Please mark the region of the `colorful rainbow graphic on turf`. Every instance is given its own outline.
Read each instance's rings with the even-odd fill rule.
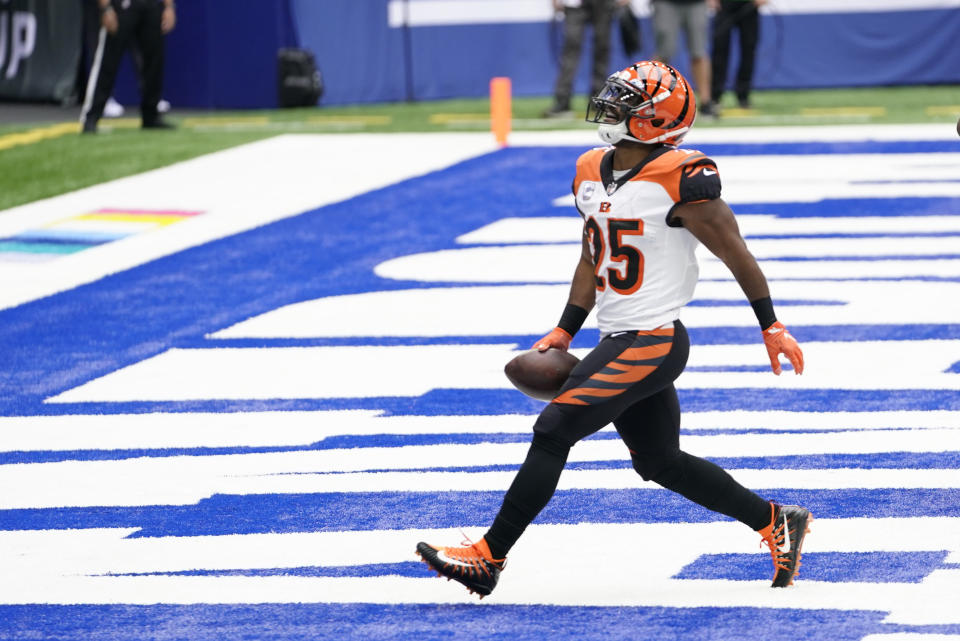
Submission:
[[[55,221],[40,228],[30,229],[10,237],[0,238],[0,261],[46,261],[138,234],[164,227],[203,213],[198,211],[102,208],[98,210]]]

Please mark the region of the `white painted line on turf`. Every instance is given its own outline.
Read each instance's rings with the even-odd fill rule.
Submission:
[[[368,492],[394,492],[401,487],[410,492],[457,492],[507,491],[517,472],[512,470],[501,472],[390,472],[312,475],[306,474],[235,479],[220,486],[216,493],[233,495],[268,494],[291,494],[325,492],[361,493]],[[793,490],[842,489],[960,489],[960,470],[952,469],[766,469],[762,470],[729,468],[727,472],[743,485],[771,495],[778,487]],[[591,489],[640,489],[662,490],[660,486],[652,482],[645,482],[629,467],[611,470],[565,470],[558,484],[558,490]]]
[[[960,234],[960,216],[903,216],[778,218],[774,215],[747,215],[737,215],[737,221],[741,231],[752,247],[751,235],[787,236],[794,235],[860,234],[867,233],[881,235],[927,234],[940,232]],[[576,242],[582,233],[583,221],[573,210],[573,198],[562,197],[555,200],[553,204],[571,207],[571,211],[566,216],[526,218],[506,217],[460,236],[455,240],[459,244],[489,244],[566,243]],[[899,242],[905,242],[906,238],[900,237]]]
[[[419,134],[287,135],[263,140],[0,212],[0,238],[105,207],[202,211],[201,215],[157,231],[125,238],[43,263],[0,263],[0,308],[10,307],[80,285],[190,247],[246,230],[439,169],[497,148],[489,135],[463,134]],[[402,162],[388,162],[376,171],[355,171],[373,143],[384,157],[402,158]]]
[[[331,437],[344,436],[459,434],[532,434],[534,415],[463,416],[381,416],[379,411],[352,410],[348,411],[296,411],[221,413],[169,413],[0,417],[0,452],[63,451],[305,446]],[[866,412],[716,411],[683,413],[682,427],[687,430],[746,429],[787,430],[793,431],[841,429],[847,430],[960,429],[960,411],[907,411]]]
[[[580,246],[573,243],[547,245],[531,245],[489,246],[442,250],[407,255],[382,262],[374,268],[377,275],[394,280],[415,280],[424,282],[501,283],[553,283],[569,285],[569,277],[579,256]],[[913,257],[909,253],[909,241],[901,239],[901,255],[909,257],[901,259],[887,251],[887,257],[852,259],[786,260],[760,259],[760,264],[767,279],[873,279],[880,278],[899,279],[919,276],[953,278],[960,276],[960,258]],[[733,279],[728,268],[701,246],[698,250],[701,279]],[[788,249],[790,241],[783,241]],[[748,248],[754,243],[748,240]],[[893,244],[897,239],[888,239]]]
[[[0,509],[100,506],[177,505],[191,504],[217,493],[241,493],[323,491],[327,481],[314,475],[324,473],[516,464],[522,462],[530,445],[525,443],[494,443],[423,445],[388,448],[362,448],[264,453],[16,464],[0,465]],[[926,430],[882,430],[816,434],[751,434],[688,436],[681,439],[683,450],[702,457],[802,456],[808,454],[878,453],[889,452],[960,452],[960,431],[930,429]],[[570,462],[628,460],[627,448],[620,440],[588,440],[578,444],[570,453]],[[865,470],[864,481],[853,481],[843,475],[856,473],[826,470],[821,477],[821,484],[866,483],[898,488],[898,470]],[[628,488],[639,484],[628,469],[614,471]],[[915,477],[915,483],[932,483],[938,473],[920,469]],[[511,475],[502,475],[490,489],[504,490]],[[943,471],[942,481],[949,485],[957,471]],[[764,481],[781,486],[775,470]],[[588,473],[577,478],[591,479]]]
[[[269,533],[127,538],[139,528],[107,528],[95,529],[0,531],[0,563],[12,572],[31,572],[49,575],[97,575],[198,570],[227,570],[313,566],[332,567],[396,563],[412,560],[410,541],[447,542],[462,535],[459,529],[363,530],[349,531]],[[738,522],[720,521],[703,523],[664,523],[553,525],[532,524],[529,531],[534,540],[520,539],[510,562],[512,575],[516,564],[530,566],[536,562],[537,538],[554,536],[555,540],[549,547],[559,553],[583,534],[605,544],[598,554],[611,554],[621,539],[650,540],[652,553],[662,551],[676,557],[674,552],[692,544],[696,555],[722,552],[765,554],[757,548],[755,535]],[[804,545],[807,552],[906,552],[955,550],[960,539],[960,519],[947,517],[900,517],[888,518],[815,519],[815,532]],[[668,577],[683,566],[673,558],[664,572]],[[655,549],[652,542],[663,542]]]
[[[12,580],[0,583],[0,603],[463,603],[476,602],[462,587],[432,578],[388,576],[362,577],[230,576],[114,576],[123,574],[193,570],[359,565],[415,561],[411,546],[420,540],[449,545],[461,539],[454,527],[447,530],[417,530],[244,535],[123,539],[130,530],[0,533],[0,559]],[[950,571],[936,570],[921,583],[835,583],[801,579],[789,590],[771,590],[767,573],[753,581],[674,579],[675,575],[705,554],[752,553],[762,558],[755,533],[735,522],[686,524],[618,524],[532,525],[511,553],[510,563],[493,595],[484,603],[589,606],[705,607],[861,610],[888,612],[887,622],[920,625],[960,623],[960,614],[952,605],[955,595],[945,581]],[[805,547],[806,551],[888,552],[955,550],[960,536],[960,518],[925,518],[917,519],[818,519]],[[576,554],[586,540],[597,542],[591,555]],[[544,564],[543,558],[564,558],[563,564]]]
[[[503,372],[503,366],[516,355],[516,344],[465,345],[172,349],[47,399],[49,403],[272,399],[307,399],[421,396],[434,389],[512,389]],[[957,376],[950,368],[960,360],[960,340],[923,340],[909,341],[807,342],[803,346],[807,366],[803,376],[773,376],[762,345],[702,345],[691,351],[687,367],[677,386],[685,389],[710,388],[891,390],[898,389],[951,390],[957,387]],[[582,358],[588,350],[572,350]]]
[[[424,173],[496,149],[490,135],[486,132],[456,134],[286,135],[203,156],[188,161],[0,212],[0,236],[9,236],[42,225],[104,207],[179,209],[206,212],[202,215],[151,233],[137,235],[41,263],[20,261],[0,265],[0,280],[7,285],[0,292],[0,308],[13,306],[83,284],[169,254]],[[704,131],[691,135],[690,143],[837,140],[950,140],[953,134],[940,125],[766,128]],[[793,163],[808,164],[816,158],[778,157],[776,165],[785,172],[773,192],[759,184],[743,190],[743,197],[763,200],[783,198],[791,177],[798,178],[812,198],[809,181],[792,171]],[[514,144],[597,146],[592,129],[584,132],[516,133]],[[374,140],[385,155],[403,156],[403,163],[388,163],[383,172],[357,172],[346,169],[358,163],[366,143]],[[725,160],[724,178],[728,193],[736,202],[738,165],[746,159],[734,157]],[[864,194],[896,193],[899,185],[856,186]],[[923,193],[953,194],[952,184],[930,184]],[[873,154],[872,166],[879,159],[893,154]],[[861,165],[846,163],[844,172]],[[941,154],[940,167],[951,154]],[[837,172],[821,166],[826,176]],[[838,194],[827,190],[831,198]]]
[[[932,123],[928,124],[879,124],[807,125],[787,126],[694,128],[684,139],[683,148],[695,148],[701,144],[788,143],[822,143],[868,141],[956,141],[956,130],[951,123]],[[597,135],[595,126],[584,121],[582,129],[545,132],[519,131],[510,133],[510,144],[514,146],[582,146],[586,149],[605,145]]]
[[[504,285],[463,287],[434,287],[334,296],[294,303],[249,319],[210,335],[213,339],[358,337],[358,344],[383,336],[440,337],[455,332],[465,336],[539,335],[554,319],[546,312],[565,300],[570,286],[564,285]],[[960,282],[865,281],[852,286],[848,281],[778,281],[772,291],[782,320],[795,330],[804,325],[853,325],[942,324],[960,315]],[[728,275],[727,280],[699,282],[693,304],[683,310],[680,317],[687,327],[754,327],[757,322],[738,284]],[[583,326],[596,329],[596,316],[591,313]],[[511,314],[488,314],[494,308],[511,309]],[[391,309],[389,318],[383,317],[382,309]],[[421,314],[422,309],[434,310],[430,315]],[[891,307],[890,300],[899,302]]]
[[[953,237],[918,237],[905,239],[897,237],[867,238],[770,238],[749,239],[748,244],[751,252],[759,261],[783,258],[826,259],[837,256],[852,257],[874,257],[889,256],[892,261],[903,255],[936,257],[943,255],[960,256],[960,239]],[[569,243],[579,249],[580,243]],[[960,224],[960,215],[956,221]],[[707,252],[701,252],[707,257]]]

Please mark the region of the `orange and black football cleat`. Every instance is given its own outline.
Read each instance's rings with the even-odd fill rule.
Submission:
[[[771,587],[785,587],[792,585],[801,565],[801,550],[805,535],[810,532],[809,525],[814,518],[807,509],[797,506],[781,506],[771,502],[772,516],[770,525],[758,531],[762,538],[762,544],[766,544],[770,551],[775,571]]]
[[[416,551],[423,561],[441,576],[454,580],[464,585],[469,592],[478,594],[481,599],[492,592],[497,583],[501,571],[504,567],[506,559],[494,559],[485,540],[481,539],[478,543],[473,543],[468,540],[463,542],[464,547],[435,547],[423,542],[418,543]]]

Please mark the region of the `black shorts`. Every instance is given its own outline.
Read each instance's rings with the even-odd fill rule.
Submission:
[[[569,446],[601,429],[612,422],[635,459],[650,457],[655,460],[673,457],[679,450],[680,409],[673,382],[685,368],[689,350],[689,339],[683,324],[678,320],[670,327],[647,331],[618,332],[604,338],[575,368],[558,395],[541,413],[534,427],[535,432]]]

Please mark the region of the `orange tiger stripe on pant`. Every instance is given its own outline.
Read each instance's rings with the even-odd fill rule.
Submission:
[[[587,405],[596,400],[606,399],[619,395],[654,372],[674,346],[672,340],[636,347],[629,347],[601,367],[601,371],[596,372],[580,385],[561,393],[554,399],[552,403],[575,405]],[[652,337],[672,337],[674,333],[673,327],[637,332],[635,342],[644,342]]]

